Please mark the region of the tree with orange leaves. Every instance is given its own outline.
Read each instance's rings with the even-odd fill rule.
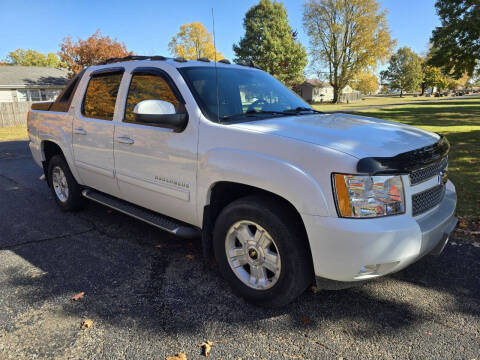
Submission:
[[[75,43],[70,36],[63,39],[58,54],[60,57],[62,62],[65,63],[69,71],[69,75],[72,77],[79,72],[85,67],[98,64],[110,58],[122,57],[134,54],[128,51],[124,43],[120,43],[116,39],[112,39],[108,36],[103,36],[100,30],[97,30],[93,35],[86,39],[79,38]]]

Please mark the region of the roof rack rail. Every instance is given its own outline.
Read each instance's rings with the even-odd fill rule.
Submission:
[[[227,59],[222,59],[218,61],[219,63],[230,64],[232,63]]]
[[[188,61],[184,58],[185,57],[180,56],[173,59],[173,60],[177,62],[183,62],[181,63],[186,62]]]
[[[209,61],[211,60],[206,57],[201,57],[197,59],[197,61],[206,62],[211,62]]]
[[[262,70],[260,69],[262,68],[255,64],[253,60],[249,60],[245,61],[241,61],[236,63],[239,65],[258,69]]]
[[[114,63],[127,61],[138,60],[153,60],[151,61],[160,60],[165,60],[169,58],[159,55],[149,56],[133,55],[129,55],[124,57],[119,58],[119,57],[114,58],[110,58],[100,63],[100,65],[104,65]]]

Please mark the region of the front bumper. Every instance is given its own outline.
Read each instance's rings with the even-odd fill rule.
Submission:
[[[453,183],[447,182],[445,196],[439,205],[422,216],[415,218],[407,214],[373,219],[349,219],[302,215],[310,242],[317,284],[320,288],[344,288],[360,281],[367,280],[399,271],[427,254],[439,254],[445,246],[449,236],[456,226],[457,220],[454,215],[456,204],[456,195]]]

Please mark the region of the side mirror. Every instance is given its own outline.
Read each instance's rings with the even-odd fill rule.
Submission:
[[[184,130],[188,122],[188,117],[187,113],[176,113],[174,105],[166,101],[160,100],[144,100],[137,104],[134,109],[134,113],[135,121],[141,123],[154,126],[169,128],[175,131],[180,131]]]

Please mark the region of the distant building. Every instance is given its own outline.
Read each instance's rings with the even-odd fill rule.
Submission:
[[[311,103],[332,102],[334,94],[333,88],[330,84],[317,79],[306,79],[303,83],[298,85],[294,87],[294,91],[299,95],[305,100]],[[360,94],[358,91],[354,90],[348,85],[342,89],[341,94],[341,101],[354,101],[360,99]]]
[[[293,90],[305,100],[309,102],[327,102],[333,100],[333,87],[329,84],[320,80],[316,79],[307,79],[301,84],[297,85]]]
[[[69,81],[67,70],[46,67],[24,66],[9,66],[0,66],[0,102],[20,102],[31,101],[35,102],[44,101],[53,101]]]

